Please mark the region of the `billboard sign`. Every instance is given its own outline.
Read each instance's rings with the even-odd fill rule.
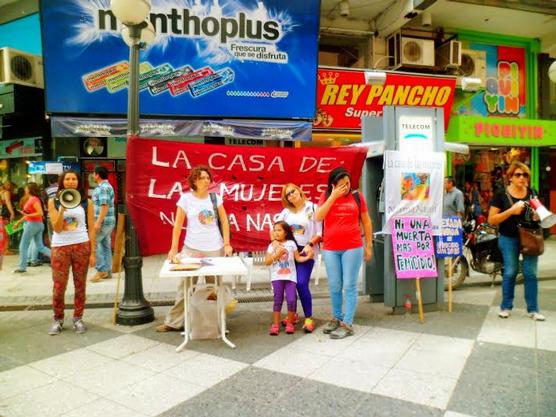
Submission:
[[[140,112],[145,115],[203,117],[229,117],[286,119],[292,118],[313,119],[315,112],[316,80],[320,0],[153,0],[150,19],[157,32],[156,42],[141,54],[140,75]],[[109,0],[86,1],[82,0],[42,0],[41,7],[47,111],[53,113],[84,113],[125,114],[127,110],[127,90],[129,74],[129,49],[122,39],[119,23],[111,12]]]

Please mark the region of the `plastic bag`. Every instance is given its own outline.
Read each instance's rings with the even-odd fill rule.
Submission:
[[[213,339],[219,337],[219,324],[217,304],[216,300],[207,299],[213,291],[211,288],[201,287],[198,286],[191,297],[190,309],[191,327],[191,339]]]
[[[224,303],[225,307],[225,311],[227,315],[231,314],[235,311],[238,301],[233,295],[232,291],[230,287],[226,285],[227,286],[224,286],[220,287],[220,293],[222,297],[222,302]]]

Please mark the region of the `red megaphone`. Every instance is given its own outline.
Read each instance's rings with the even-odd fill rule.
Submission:
[[[540,201],[537,197],[531,198],[529,203],[536,212],[540,219],[542,228],[550,228],[556,224],[556,215],[549,211]]]

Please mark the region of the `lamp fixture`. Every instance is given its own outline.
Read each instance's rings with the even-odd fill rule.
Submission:
[[[137,25],[144,21],[149,15],[151,8],[151,4],[150,0],[111,0],[111,9],[115,17],[122,23],[126,25]]]
[[[482,86],[482,81],[480,78],[472,77],[461,77],[461,87],[463,91],[478,91]]]
[[[550,66],[548,70],[548,76],[550,80],[554,83],[556,83],[556,59]]]
[[[341,16],[346,17],[350,15],[350,7],[349,0],[341,0],[339,4],[339,8],[340,14]]]
[[[364,75],[365,77],[365,83],[368,85],[384,85],[384,84],[386,80],[386,72],[382,71],[370,70],[372,71],[365,71]]]
[[[137,41],[143,46],[147,46],[152,44],[156,37],[156,32],[154,27],[150,20],[145,20],[141,26],[141,30],[140,39]],[[134,45],[134,42],[137,42],[136,38],[131,35],[132,29],[128,26],[124,25],[121,30],[121,34],[124,41],[128,46]]]

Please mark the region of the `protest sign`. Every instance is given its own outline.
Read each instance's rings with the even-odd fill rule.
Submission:
[[[463,255],[463,232],[461,218],[458,216],[451,216],[449,217],[443,217],[441,224],[441,235],[435,236],[435,253],[437,258],[456,257]]]

